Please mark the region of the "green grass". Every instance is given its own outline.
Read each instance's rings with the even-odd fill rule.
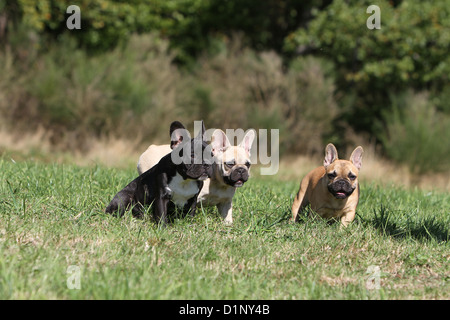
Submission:
[[[204,208],[194,218],[176,219],[168,228],[160,228],[149,218],[138,220],[127,215],[120,219],[104,214],[103,210],[115,194],[136,175],[134,168],[122,170],[99,167],[83,167],[26,162],[14,163],[6,157],[0,160],[0,299],[449,299],[449,258],[450,194],[362,184],[360,204],[355,221],[347,229],[323,221],[306,219],[296,225],[289,222],[291,204],[299,181],[285,182],[254,177],[236,193],[234,207],[234,225],[229,227],[223,225],[215,208]],[[370,276],[369,266],[379,266],[380,289],[366,289],[366,282]],[[67,283],[72,274],[68,272],[70,265],[79,268],[81,289],[69,289]]]

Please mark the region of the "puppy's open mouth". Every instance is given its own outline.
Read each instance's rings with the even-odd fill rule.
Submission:
[[[230,178],[229,176],[224,176],[223,178],[225,183],[230,186],[235,187],[240,187],[244,185],[244,184],[247,180],[244,178],[239,178],[235,180]]]
[[[336,192],[335,195],[336,198],[339,199],[343,199],[347,197],[347,194],[344,192]]]
[[[349,197],[353,192],[354,191],[353,189],[348,191],[344,190],[341,189],[341,190],[331,192],[336,199],[345,199]]]
[[[345,199],[349,197],[353,192],[354,190],[350,185],[350,184],[346,182],[338,181],[338,182],[331,184],[328,185],[328,189],[331,194],[337,199]]]

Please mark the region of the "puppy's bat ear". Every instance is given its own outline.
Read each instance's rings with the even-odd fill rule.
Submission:
[[[212,151],[214,155],[215,154],[225,151],[231,145],[228,138],[225,133],[221,130],[220,129],[216,129],[213,133],[211,140]]]
[[[179,121],[175,121],[171,123],[170,128],[170,134],[171,136],[172,132],[176,130],[177,129],[185,129],[184,125],[180,122]]]
[[[362,165],[363,148],[360,146],[358,146],[352,153],[350,157],[350,161],[354,164],[359,171]]]
[[[255,130],[251,129],[250,129],[245,135],[239,146],[244,148],[247,153],[250,154],[250,150],[252,146],[252,144],[255,138]]]
[[[170,144],[171,149],[173,149],[177,146],[183,141],[185,137],[190,139],[189,134],[189,133],[185,128],[182,123],[178,121],[175,121],[171,123],[170,128],[171,146]]]
[[[336,149],[334,145],[330,143],[326,146],[325,153],[324,164],[325,168],[327,167],[336,160],[338,159],[338,154]]]

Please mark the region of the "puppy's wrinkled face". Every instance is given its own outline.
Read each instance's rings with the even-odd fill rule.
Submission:
[[[205,141],[197,139],[192,139],[190,151],[191,151],[190,160],[186,163],[182,163],[180,170],[185,174],[186,178],[197,180],[204,180],[211,177],[212,173],[213,157],[212,158],[211,148]]]
[[[335,198],[340,199],[344,199],[350,196],[358,186],[358,175],[359,171],[350,161],[344,160],[336,160],[330,165],[326,169],[326,175],[328,190]]]
[[[363,148],[359,146],[353,151],[350,157],[350,161],[346,160],[339,160],[336,148],[333,144],[328,144],[325,151],[324,165],[326,172],[324,179],[326,179],[328,190],[336,199],[345,199],[351,195],[358,186],[358,176],[362,163]]]
[[[217,178],[223,179],[226,184],[235,187],[241,187],[248,180],[250,175],[249,173],[251,164],[250,157],[250,151],[255,135],[255,130],[249,130],[245,135],[241,143],[237,146],[231,146],[230,142],[225,134],[221,129],[216,129],[213,134],[211,143],[212,149],[219,175]]]
[[[205,129],[203,121],[201,130],[195,138],[188,140],[190,136],[188,132],[180,122],[176,121],[171,124],[170,132],[171,136],[171,148],[175,150],[172,156],[176,156],[183,161],[179,162],[177,159],[177,172],[185,179],[204,180],[212,176],[213,157],[211,147],[207,142],[205,138]]]
[[[222,174],[223,179],[225,183],[231,186],[236,187],[240,187],[248,180],[251,163],[250,160],[250,155],[241,147],[230,146],[220,156],[220,163],[219,163]]]

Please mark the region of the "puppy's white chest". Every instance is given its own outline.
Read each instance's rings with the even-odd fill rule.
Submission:
[[[203,202],[203,204],[208,206],[231,202],[233,197],[235,193],[236,188],[229,186],[224,185],[210,179],[206,179],[204,183],[203,187],[199,194],[198,199],[199,202]]]
[[[175,177],[173,177],[168,185],[172,192],[172,196],[171,201],[174,202],[177,207],[182,207],[186,204],[188,200],[195,196],[199,191],[199,189],[197,181],[188,179],[184,180],[182,176],[177,173]]]

